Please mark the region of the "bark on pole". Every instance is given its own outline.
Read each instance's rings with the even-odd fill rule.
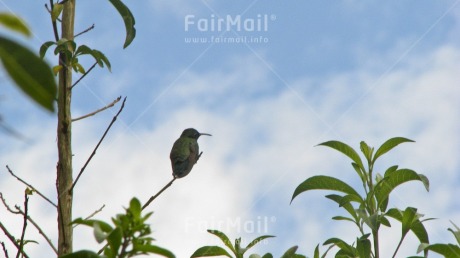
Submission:
[[[71,66],[64,55],[60,53],[59,58],[59,62],[62,67],[59,73],[58,100],[58,116],[57,135],[58,155],[57,174],[58,212],[58,256],[64,255],[72,252],[73,231],[71,223],[72,219],[72,199],[73,194],[70,190],[73,181],[72,170],[72,156],[71,133],[71,100],[72,70]],[[71,39],[73,40],[74,36],[75,0],[69,0],[65,2],[62,15],[62,25],[61,29],[62,38]]]

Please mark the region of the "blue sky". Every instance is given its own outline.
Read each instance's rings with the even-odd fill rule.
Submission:
[[[168,151],[184,128],[192,127],[214,135],[199,140],[203,156],[189,176],[174,183],[150,208],[155,211],[151,221],[158,244],[170,249],[179,257],[189,257],[199,246],[220,244],[204,230],[217,226],[234,238],[241,236],[247,241],[261,234],[272,234],[278,237],[261,244],[253,251],[274,253],[275,257],[293,245],[299,245],[300,253],[311,256],[316,245],[331,237],[340,237],[351,241],[359,234],[351,225],[330,220],[331,216],[344,213],[324,196],[327,192],[310,192],[298,197],[289,205],[294,188],[308,177],[319,174],[336,176],[356,187],[360,185],[347,159],[327,148],[313,146],[334,138],[357,148],[361,139],[376,147],[390,137],[401,136],[413,139],[416,143],[404,144],[382,158],[376,169],[381,172],[394,163],[427,175],[432,185],[428,194],[419,183],[409,183],[394,193],[392,207],[416,206],[425,216],[440,218],[427,224],[432,242],[454,242],[448,230],[451,220],[460,225],[459,187],[460,123],[460,94],[458,69],[460,62],[460,4],[458,0],[364,2],[349,0],[340,2],[308,1],[219,1],[147,1],[137,4],[126,2],[136,18],[137,36],[131,46],[123,51],[124,27],[114,8],[106,1],[77,2],[76,31],[81,31],[95,23],[95,29],[76,39],[81,44],[86,44],[105,53],[112,63],[112,74],[105,69],[96,69],[74,89],[73,117],[83,115],[103,106],[120,96],[127,96],[126,107],[76,188],[74,217],[86,216],[105,204],[98,218],[107,219],[119,211],[133,195],[145,201],[171,179]],[[2,71],[0,113],[7,123],[29,139],[26,143],[1,132],[0,165],[0,189],[11,204],[21,204],[23,186],[7,174],[4,166],[8,164],[12,169],[51,197],[55,197],[54,178],[56,161],[54,116],[38,108],[14,88]],[[0,10],[13,12],[24,18],[34,32],[32,39],[19,39],[36,51],[42,43],[52,39],[51,26],[43,2],[0,1]],[[74,123],[74,172],[78,172],[119,106],[85,120]],[[260,15],[269,17],[267,31],[184,31],[186,15],[194,15],[196,20],[241,15],[242,19],[255,19]],[[37,196],[32,196],[31,208],[32,215],[50,227],[46,230],[55,240],[55,212]],[[238,36],[263,37],[267,43],[185,43],[189,37],[220,37],[233,38]],[[385,229],[382,242],[383,257],[390,257],[400,230],[395,221],[391,229]],[[88,228],[76,228],[76,249],[97,247]],[[41,243],[31,249],[32,256],[47,256],[51,251],[31,227],[28,232]],[[415,254],[417,242],[411,235],[399,254],[403,257]],[[2,209],[0,215],[13,228],[22,222]],[[256,224],[267,219],[267,229],[245,230],[244,225]],[[56,58],[50,53],[46,58],[53,65]],[[93,60],[81,60],[89,67]]]

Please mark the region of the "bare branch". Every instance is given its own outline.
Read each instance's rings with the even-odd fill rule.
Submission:
[[[121,97],[122,96],[120,96],[112,102],[104,107],[99,109],[95,111],[80,117],[73,119],[72,118],[72,122],[74,122],[88,117],[92,116],[109,108],[114,106],[114,105],[120,101]]]
[[[22,254],[25,258],[29,258],[29,257],[20,247],[16,241],[13,235],[12,236],[9,232],[0,221],[0,228],[8,238],[19,251],[20,249]]]
[[[95,26],[93,23],[92,26],[91,26],[85,30],[75,35],[74,38],[75,38],[85,33],[86,33],[91,30],[95,28]]]
[[[73,87],[77,85],[90,71],[91,73],[92,68],[93,70],[97,63],[97,60],[81,77],[73,83],[73,85],[69,88],[73,89]]]
[[[178,178],[174,177],[170,182],[161,189],[158,193],[151,197],[150,198],[144,205],[142,208],[143,211],[154,199],[155,199],[164,191],[171,186],[173,182]]]
[[[22,251],[23,251],[24,247],[24,241],[25,233],[27,225],[28,209],[28,202],[29,198],[26,189],[24,196],[24,204],[23,223],[23,227],[21,236],[19,244],[19,248],[20,247],[17,253],[16,258],[19,258]]]
[[[4,242],[1,242],[1,244],[3,249],[4,255],[5,253],[5,258],[9,258],[9,256],[5,245]]]
[[[57,22],[52,20],[53,31],[56,43],[59,39],[59,35],[57,27]],[[51,15],[51,11],[54,7],[54,5],[53,0],[48,1],[50,2],[50,13]],[[46,9],[48,9],[47,5],[45,4]],[[52,18],[50,14],[51,20]]]
[[[89,163],[96,153],[97,150],[100,145],[110,129],[123,109],[125,104],[126,98],[126,96],[123,101],[119,111],[118,112],[113,118],[103,135],[98,143],[95,147],[93,151],[88,159],[80,171],[72,185],[69,191],[72,192],[74,188],[80,177],[86,168]]]
[[[103,206],[102,204],[102,207],[95,211],[87,217],[84,219],[87,220],[93,217],[98,213],[102,211],[105,207],[105,203]]]
[[[34,187],[23,180],[14,174],[11,169],[10,169],[8,165],[6,167],[9,173],[18,180],[30,188],[47,201],[52,205],[57,208],[57,205],[55,204],[49,199],[40,192]]]
[[[29,216],[26,217],[44,238],[48,243],[55,253],[57,254],[57,249],[54,245],[51,240],[45,233],[37,223]],[[19,214],[24,216],[25,213],[21,210],[19,206],[15,206],[16,210],[16,211],[10,208],[6,202],[6,201],[2,195],[2,193],[0,193],[0,198],[3,203],[3,204],[8,211],[14,214]]]

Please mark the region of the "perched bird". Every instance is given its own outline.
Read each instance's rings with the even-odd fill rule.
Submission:
[[[200,157],[202,153],[199,153],[199,146],[197,142],[198,138],[202,135],[206,135],[211,136],[211,134],[204,133],[200,133],[195,129],[189,128],[184,130],[179,138],[175,142],[171,150],[170,157],[173,173],[174,178],[181,178],[186,176],[189,174],[193,167]]]

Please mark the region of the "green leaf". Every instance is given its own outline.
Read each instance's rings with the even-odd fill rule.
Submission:
[[[356,257],[353,255],[356,255],[356,251],[354,247],[351,246],[344,241],[340,239],[336,238],[330,238],[323,243],[323,245],[333,244],[338,247],[345,253],[352,256],[352,257]]]
[[[218,246],[205,246],[196,250],[191,256],[191,258],[200,257],[216,256],[223,255],[231,258],[232,256],[224,249]]]
[[[88,226],[93,227],[96,222],[97,224],[98,222],[99,226],[103,232],[108,233],[112,231],[113,229],[109,224],[103,221],[97,220],[86,220],[81,218],[77,218],[71,223],[73,224],[84,225]]]
[[[428,234],[425,228],[422,223],[418,220],[417,221],[412,223],[411,230],[414,233],[421,243],[429,243],[429,239]],[[401,210],[394,208],[388,210],[385,214],[385,215],[393,218],[399,221],[400,222],[402,222],[403,217],[403,213]]]
[[[112,253],[117,254],[122,241],[122,232],[120,228],[115,228],[107,237],[107,241],[109,245],[112,250]]]
[[[424,251],[429,250],[442,255],[446,258],[456,258],[460,257],[460,247],[452,244],[432,244],[434,245],[429,245]]]
[[[370,147],[363,141],[361,141],[360,144],[360,148],[362,152],[368,161],[369,162],[373,161],[372,160],[372,156],[374,149]]]
[[[314,258],[320,258],[319,247],[319,246],[318,244],[315,248],[314,253]]]
[[[137,247],[137,251],[148,253],[156,254],[161,255],[165,257],[171,258],[175,258],[175,255],[170,251],[166,249],[153,245],[142,245]]]
[[[321,176],[314,176],[309,178],[303,182],[296,188],[292,197],[291,202],[292,204],[293,199],[301,193],[306,191],[313,190],[332,190],[342,192],[351,195],[353,195],[362,202],[362,200],[358,193],[350,186],[342,181],[338,179],[333,177],[325,176],[319,175]]]
[[[247,250],[249,249],[260,242],[261,241],[268,238],[272,238],[276,236],[270,235],[264,235],[259,237],[258,237],[249,243],[245,249]]]
[[[356,249],[359,255],[358,257],[363,258],[370,258],[371,256],[371,243],[369,239],[368,238],[369,234],[367,234],[357,239],[357,244]]]
[[[8,13],[0,13],[0,24],[11,30],[18,32],[24,35],[29,37],[31,36],[31,32],[24,21],[22,19],[15,15]]]
[[[48,41],[48,42],[43,43],[40,48],[39,53],[40,58],[42,58],[43,59],[49,47],[53,45],[56,45],[56,43],[52,41]]]
[[[455,224],[451,221],[450,222],[452,223],[456,230],[454,230],[450,228],[448,228],[448,231],[452,232],[452,233],[456,239],[457,242],[460,246],[460,228]]]
[[[101,52],[97,50],[93,49],[93,53],[92,54],[94,58],[95,58],[98,63],[99,66],[101,67],[105,66],[103,65],[105,64],[110,72],[111,72],[111,64],[106,56]]]
[[[280,257],[283,258],[296,258],[305,257],[305,256],[297,254],[296,253],[296,252],[298,248],[298,246],[294,246],[290,248]]]
[[[0,37],[0,58],[6,71],[23,92],[30,97],[41,106],[50,111],[54,112],[54,103],[56,96],[57,86],[51,68],[41,59],[28,49],[6,38]]]
[[[402,219],[401,224],[402,222],[402,237],[406,237],[405,236],[409,231],[412,228],[412,224],[414,223],[414,221],[418,220],[417,213],[417,208],[407,207],[403,213]]]
[[[273,255],[270,253],[268,253],[264,255],[263,254],[262,258],[273,258]]]
[[[62,4],[54,4],[51,13],[52,20],[53,22],[57,20],[61,13],[63,9],[64,5]]]
[[[328,198],[334,201],[339,204],[339,206],[344,208],[354,219],[354,221],[358,221],[358,217],[356,213],[355,208],[349,203],[351,202],[344,202],[344,200],[345,198],[339,195],[331,194],[332,195],[327,195],[326,198]],[[348,194],[347,196],[349,196]]]
[[[101,243],[106,239],[107,235],[108,234],[104,233],[99,225],[99,223],[95,222],[93,225],[93,233],[95,238],[98,243]]]
[[[74,253],[64,255],[59,257],[60,258],[102,258],[98,254],[92,251],[86,250],[80,250],[82,251],[72,252]]]
[[[129,46],[135,37],[136,33],[136,30],[134,26],[135,25],[135,21],[134,17],[129,9],[122,1],[118,0],[109,0],[109,1],[117,10],[122,17],[124,22],[126,31],[126,35],[125,42],[123,47],[125,48]]]
[[[376,152],[372,162],[375,162],[375,160],[395,147],[400,144],[406,142],[413,142],[415,141],[406,138],[400,137],[396,137],[388,140],[380,146]]]
[[[429,182],[427,178],[422,174],[418,174],[414,171],[409,169],[400,169],[390,173],[386,173],[386,176],[378,183],[376,185],[374,189],[375,191],[375,196],[378,202],[379,208],[383,205],[386,206],[385,201],[389,196],[389,195],[395,188],[401,184],[411,181],[416,180],[421,181],[424,185],[427,191],[429,191]]]
[[[339,141],[327,141],[329,142],[324,142],[317,145],[326,146],[332,148],[344,154],[354,161],[363,171],[364,167],[362,162],[359,156],[353,148],[352,148],[348,145]]]
[[[129,210],[131,211],[135,218],[140,218],[140,215],[142,210],[142,206],[140,202],[137,198],[132,198],[130,202],[130,205]]]
[[[221,239],[221,240],[224,244],[226,246],[236,255],[236,253],[237,253],[235,249],[232,245],[230,240],[224,233],[217,230],[206,230],[210,233],[215,235]]]

